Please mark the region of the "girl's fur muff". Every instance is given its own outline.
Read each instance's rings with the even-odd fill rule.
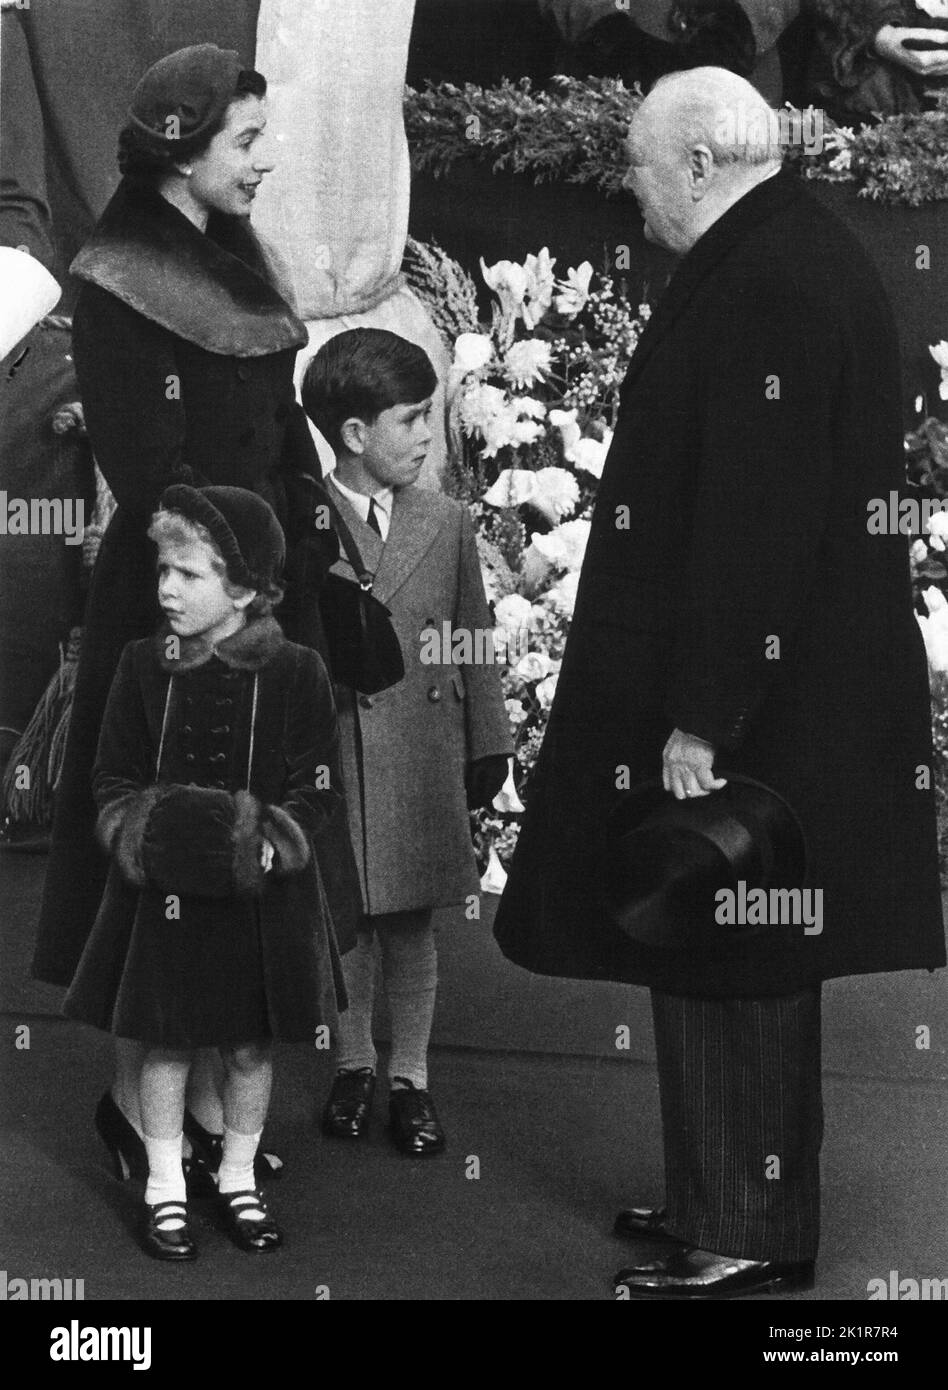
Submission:
[[[105,808],[99,816],[97,831],[101,844],[114,858],[124,878],[138,888],[149,882],[169,893],[208,897],[256,895],[263,890],[265,876],[260,859],[261,843],[266,839],[275,847],[274,874],[287,875],[300,872],[309,861],[312,847],[299,825],[281,807],[265,805],[249,792],[173,784],[148,787]]]

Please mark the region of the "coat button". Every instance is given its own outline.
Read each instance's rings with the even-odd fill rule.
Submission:
[[[229,725],[215,726],[211,731],[212,735],[220,736],[228,734],[232,731]]]
[[[225,787],[225,782],[222,780],[216,780],[210,783],[210,785],[213,789],[219,789],[223,790]]]
[[[216,753],[210,756],[209,761],[213,764],[219,764],[227,760],[227,754],[222,752],[220,753]]]
[[[359,700],[359,704],[361,708],[366,709],[372,708],[372,701],[370,697],[366,695],[360,695]]]
[[[192,753],[186,753],[184,759],[186,763],[190,764],[194,764],[196,760],[196,755]]]
[[[186,735],[191,735],[193,732],[193,726],[190,724],[185,724],[182,729],[182,732]]]
[[[436,703],[441,700],[441,692],[438,687],[434,686],[428,689],[427,696],[429,702]]]
[[[240,380],[245,381],[249,379],[251,375],[251,367],[247,362],[240,360],[237,364],[237,375]]]

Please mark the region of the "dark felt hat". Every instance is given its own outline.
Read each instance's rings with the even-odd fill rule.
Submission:
[[[182,154],[199,145],[203,137],[215,132],[234,96],[242,66],[239,54],[233,50],[223,50],[212,44],[202,44],[178,50],[162,58],[145,72],[134,91],[128,114],[129,123],[145,143],[159,149],[167,149],[169,141],[181,148]]]
[[[227,486],[211,486],[199,489],[183,484],[175,484],[164,490],[159,505],[205,527],[217,545],[226,563],[228,577],[233,583],[265,593],[279,578],[285,560],[285,540],[283,531],[274,511],[264,499],[245,489]]]
[[[664,789],[660,780],[644,783],[624,796],[609,819],[606,838],[605,897],[612,921],[631,939],[653,946],[677,949],[709,944],[709,933],[715,932],[731,944],[773,930],[772,926],[721,926],[716,919],[717,893],[729,888],[739,900],[742,882],[744,891],[803,888],[807,870],[807,849],[803,831],[795,812],[777,792],[747,776],[715,771],[728,779],[725,787],[708,795],[679,801]]]

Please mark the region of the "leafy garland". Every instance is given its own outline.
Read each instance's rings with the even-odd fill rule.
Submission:
[[[490,161],[492,172],[532,173],[536,182],[555,180],[595,186],[609,197],[619,192],[627,165],[622,147],[630,116],[643,98],[639,88],[627,89],[619,78],[558,78],[546,89],[534,90],[529,79],[504,80],[496,87],[428,83],[423,91],[406,88],[404,111],[413,168],[441,177],[461,160]],[[790,148],[789,161],[806,178],[854,185],[859,196],[891,204],[913,206],[948,198],[948,94],[942,94],[937,110],[887,117],[857,130],[837,126],[828,131],[821,152],[807,155],[800,147]]]

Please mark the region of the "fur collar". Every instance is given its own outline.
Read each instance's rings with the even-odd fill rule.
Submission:
[[[212,213],[204,234],[160,194],[122,181],[88,241],[71,265],[71,272],[80,279],[95,284],[167,330],[213,353],[251,358],[301,346],[307,342],[307,330],[270,281],[270,273],[261,244],[245,220]]]
[[[287,640],[273,615],[249,621],[247,625],[215,647],[200,636],[180,638],[179,656],[172,658],[168,656],[167,642],[173,635],[167,624],[163,624],[153,639],[155,653],[162,670],[173,675],[192,670],[205,664],[216,656],[232,669],[256,671],[268,664]]]

